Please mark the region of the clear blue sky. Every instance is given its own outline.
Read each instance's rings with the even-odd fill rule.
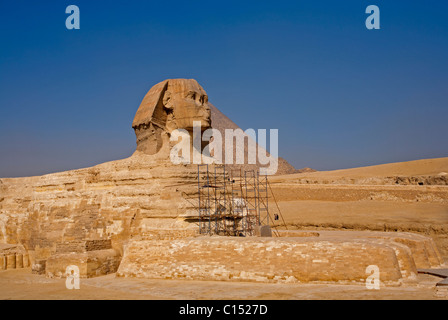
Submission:
[[[167,78],[195,78],[209,94],[210,101],[242,128],[278,128],[280,140],[279,153],[297,168],[308,166],[320,170],[336,169],[426,158],[448,156],[448,18],[448,1],[383,1],[377,0],[311,1],[100,1],[96,0],[48,1],[0,1],[0,177],[27,176],[85,167],[130,156],[135,148],[135,136],[130,125],[142,98],[152,85]],[[65,29],[65,8],[72,3],[80,7],[81,30]],[[378,5],[381,11],[381,30],[367,30],[365,8],[371,4]]]

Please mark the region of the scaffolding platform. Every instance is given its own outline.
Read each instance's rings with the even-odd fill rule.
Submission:
[[[270,217],[269,202],[269,187],[267,175],[260,175],[258,170],[227,169],[225,165],[210,165],[204,164],[198,166],[198,208],[199,233],[202,234],[236,236],[254,236],[259,227],[270,224],[272,220]]]

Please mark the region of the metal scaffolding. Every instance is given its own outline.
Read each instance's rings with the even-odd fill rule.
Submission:
[[[214,234],[220,234],[223,228],[223,217],[225,217],[226,211],[226,177],[225,166],[214,166],[213,171],[209,171],[209,165],[198,165],[198,195],[199,225],[199,233]],[[200,168],[205,168],[205,172]]]
[[[236,169],[226,170],[226,165],[198,165],[198,209],[199,233],[204,234],[211,234],[233,236],[251,236],[255,235],[256,228],[268,224],[273,221],[270,217],[268,202],[269,195],[268,188],[268,179],[266,175],[260,175],[259,170],[248,170]]]

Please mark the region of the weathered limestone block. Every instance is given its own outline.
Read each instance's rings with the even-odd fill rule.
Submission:
[[[48,277],[64,277],[68,266],[73,265],[77,266],[79,269],[81,278],[88,278],[116,272],[120,263],[121,257],[114,249],[107,249],[105,250],[100,250],[90,251],[83,253],[70,253],[56,254],[50,257],[46,262],[46,268],[45,272]]]
[[[424,268],[422,269],[438,267],[443,263],[443,259],[440,254],[434,242],[431,238],[413,234],[414,238],[405,238],[401,237],[394,238],[394,241],[402,243],[408,246],[412,250],[415,261],[418,268]]]
[[[366,237],[367,234],[371,238],[385,239],[406,245],[410,249],[417,268],[434,268],[438,267],[444,263],[444,261],[432,238],[418,234],[403,232],[361,232],[358,237]]]
[[[6,270],[7,266],[6,261],[6,256],[2,255],[0,255],[0,270]]]
[[[367,231],[320,231],[316,234],[323,240],[334,241],[338,240],[351,241],[351,240],[371,242],[397,247],[398,243],[407,247],[417,268],[436,268],[441,266],[444,262],[432,238],[418,234],[405,232],[389,232]],[[294,237],[305,237],[309,232],[298,230],[290,230],[286,231],[280,230],[279,233],[281,237],[285,236]]]
[[[6,256],[7,262],[7,269],[15,269],[16,267],[16,255],[14,254],[9,254]]]
[[[315,238],[311,241],[305,238],[261,238],[257,237],[241,238],[215,237],[199,237],[192,239],[165,241],[135,241],[130,243],[126,249],[122,262],[117,273],[118,276],[163,279],[224,280],[233,281],[284,282],[312,282],[363,283],[367,277],[366,268],[370,265],[377,265],[380,270],[380,279],[383,284],[398,285],[404,280],[415,277],[416,271],[410,252],[405,246],[399,244],[387,245],[373,242],[353,241],[322,241]]]
[[[32,273],[41,275],[44,274],[45,274],[46,264],[46,260],[35,260],[33,264],[32,265]]]
[[[24,254],[23,257],[23,266],[24,268],[28,268],[30,266],[29,255],[30,254]]]
[[[110,249],[112,248],[112,244],[110,239],[105,239],[103,240],[82,240],[68,241],[58,242],[56,245],[56,254],[65,253],[81,253],[91,251]]]
[[[144,233],[140,234],[142,239],[153,240],[171,240],[187,238],[197,236],[198,232],[197,228],[193,229],[190,228],[186,229],[147,229]]]
[[[16,268],[18,269],[23,268],[23,255],[18,253],[17,255],[16,253]]]
[[[197,225],[186,222],[182,219],[162,219],[153,217],[155,218],[144,218],[141,220],[139,230],[140,230],[139,234],[134,236],[133,239],[144,240],[168,240],[181,239],[185,238],[194,237],[198,235],[198,229]]]
[[[412,251],[405,245],[393,242],[386,243],[382,242],[378,242],[383,244],[388,247],[392,248],[394,250],[398,263],[398,265],[402,278],[410,281],[417,280],[417,276],[418,272],[415,262],[413,258]]]

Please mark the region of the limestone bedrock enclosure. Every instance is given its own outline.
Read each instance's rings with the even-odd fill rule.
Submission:
[[[435,268],[444,262],[431,238],[407,233],[363,232],[302,232],[288,231],[280,232],[278,237],[249,237],[199,236],[197,223],[198,207],[190,200],[198,197],[198,168],[195,164],[175,165],[170,161],[170,150],[174,142],[169,139],[174,130],[182,129],[192,135],[194,121],[200,122],[203,129],[216,128],[224,137],[226,129],[239,129],[236,125],[209,102],[205,91],[195,80],[171,79],[158,83],[148,91],[136,113],[132,126],[137,138],[137,149],[130,158],[104,163],[93,167],[33,177],[0,179],[0,269],[22,268],[31,264],[33,272],[53,277],[64,277],[68,266],[78,266],[80,277],[91,277],[117,272],[117,276],[171,279],[217,280],[292,283],[320,281],[342,283],[365,282],[367,265],[376,265],[380,268],[382,284],[399,285],[405,281],[415,281],[418,268]],[[278,157],[278,174],[287,174],[296,170],[284,160]],[[234,164],[229,167],[245,170],[262,167],[260,163],[249,164]],[[236,145],[230,151],[234,157]],[[245,147],[244,157],[250,157]],[[291,189],[292,185],[285,184],[285,188]]]

